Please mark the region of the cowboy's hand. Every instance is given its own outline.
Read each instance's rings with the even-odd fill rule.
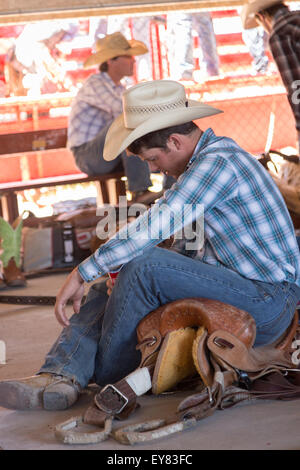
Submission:
[[[66,307],[69,300],[73,300],[73,307],[74,313],[79,313],[81,303],[84,293],[84,281],[80,275],[76,267],[68,276],[65,282],[60,290],[57,295],[54,310],[55,315],[59,323],[64,327],[69,325],[70,323],[66,313]]]
[[[107,282],[106,280],[107,291],[107,295],[110,296],[112,292],[113,287],[113,283],[111,279],[112,278],[108,278]]]

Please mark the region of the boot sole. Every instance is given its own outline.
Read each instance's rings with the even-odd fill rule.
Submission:
[[[78,397],[78,393],[72,390],[66,391],[65,392],[58,390],[54,390],[60,386],[54,386],[52,391],[51,386],[47,389],[46,389],[43,395],[43,405],[44,409],[49,411],[60,410],[64,410],[69,408],[77,401]]]
[[[43,389],[33,389],[32,387],[16,382],[7,382],[9,383],[2,382],[0,385],[0,406],[10,409],[19,410],[28,410],[43,409]]]

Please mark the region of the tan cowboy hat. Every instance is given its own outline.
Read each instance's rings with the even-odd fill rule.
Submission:
[[[143,42],[135,40],[127,40],[120,32],[116,32],[108,35],[103,38],[97,40],[96,45],[96,52],[89,56],[84,63],[84,68],[94,65],[99,65],[105,62],[110,59],[120,56],[125,55],[135,56],[144,54],[148,52],[148,50],[146,46]]]
[[[222,111],[206,104],[193,100],[187,99],[184,86],[177,82],[169,80],[157,80],[138,84],[130,88],[123,93],[123,113],[113,121],[106,135],[103,157],[107,161],[113,160],[135,140],[153,131],[181,124],[201,118],[221,113]]]
[[[241,13],[241,18],[242,24],[244,29],[256,28],[259,24],[255,18],[255,14],[274,5],[279,3],[283,3],[283,0],[254,0],[244,4]]]

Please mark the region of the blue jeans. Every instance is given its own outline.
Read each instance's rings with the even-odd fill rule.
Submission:
[[[193,48],[193,41],[192,30],[194,29],[199,38],[202,53],[201,60],[201,68],[206,76],[213,76],[219,74],[219,59],[215,35],[212,20],[209,12],[201,12],[192,14],[175,12],[169,12],[167,16],[168,40],[168,51],[169,59],[170,77],[175,80],[186,79],[192,79],[194,67]]]
[[[114,160],[110,161],[105,161],[103,157],[103,151],[105,139],[109,126],[109,124],[99,132],[94,139],[79,146],[71,149],[74,156],[77,167],[83,172],[89,175],[113,173],[122,163],[128,182],[128,189],[131,191],[143,191],[152,185],[149,168],[147,163],[142,161],[138,156],[127,156],[125,151]]]
[[[243,40],[248,48],[251,55],[253,59],[253,66],[256,73],[264,73],[267,69],[269,61],[268,57],[266,54],[266,50],[268,42],[268,35],[263,28],[257,27],[259,28],[253,28],[246,30],[244,30],[242,34]]]
[[[105,280],[91,287],[87,301],[79,313],[72,316],[70,326],[64,329],[48,354],[40,372],[50,372],[70,377],[84,387],[92,380],[101,385],[115,382],[134,370],[140,363],[140,353],[135,349],[137,344],[136,327],[143,318],[161,305],[180,299],[192,297],[204,297],[218,300],[248,311],[255,318],[257,329],[256,346],[270,343],[279,337],[291,322],[300,293],[300,287],[287,283],[273,284],[249,280],[230,270],[209,265],[163,248],[156,247],[146,250],[144,254],[125,264],[119,274],[111,296],[107,298]]]

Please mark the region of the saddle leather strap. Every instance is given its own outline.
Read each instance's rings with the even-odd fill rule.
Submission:
[[[84,415],[84,422],[90,424],[101,426],[104,423],[108,416],[121,420],[126,419],[139,406],[136,401],[137,396],[143,395],[145,393],[151,388],[151,368],[143,367],[145,368],[139,368],[123,379],[113,384],[109,384],[102,388],[94,397],[94,404],[88,408]]]
[[[226,409],[242,402],[251,402],[264,399],[291,400],[296,398],[300,398],[300,386],[290,381],[288,372],[285,377],[281,372],[276,371],[256,380],[253,382],[250,390],[246,390],[233,386],[228,388],[225,392],[220,403],[219,409]],[[299,378],[299,370],[297,373]]]
[[[266,399],[273,398],[271,399],[289,400],[294,399],[300,397],[300,386],[292,382],[289,376],[289,372],[287,370],[285,375],[277,371],[272,373],[258,379],[254,381],[251,389],[250,393],[257,397],[261,399]],[[296,371],[299,377],[300,370]]]
[[[98,408],[106,413],[115,415],[120,413],[124,410],[126,406],[131,406],[135,401],[137,395],[125,379],[123,379],[115,384],[108,384],[96,395],[94,399],[95,403]]]
[[[106,420],[110,416],[112,420],[115,419],[122,421],[127,419],[140,405],[136,401],[131,404],[126,406],[122,412],[118,414],[114,415],[108,414],[100,409],[94,404],[88,407],[83,416],[83,423],[93,425],[100,427],[104,427]]]
[[[180,402],[178,409],[181,419],[187,419],[194,418],[198,421],[212,414],[219,406],[225,392],[237,379],[237,374],[233,369],[222,371],[218,363],[211,357],[211,363],[214,370],[212,386],[205,387],[198,393],[190,395]]]
[[[210,335],[210,336],[207,340],[207,346],[213,356],[221,360],[223,364],[228,364],[230,367],[253,373],[254,378],[256,373],[258,377],[261,372],[274,368],[276,366],[280,368],[291,368],[292,366],[291,357],[289,353],[273,346],[266,346],[255,348],[247,348],[239,339],[227,332],[219,330]]]

